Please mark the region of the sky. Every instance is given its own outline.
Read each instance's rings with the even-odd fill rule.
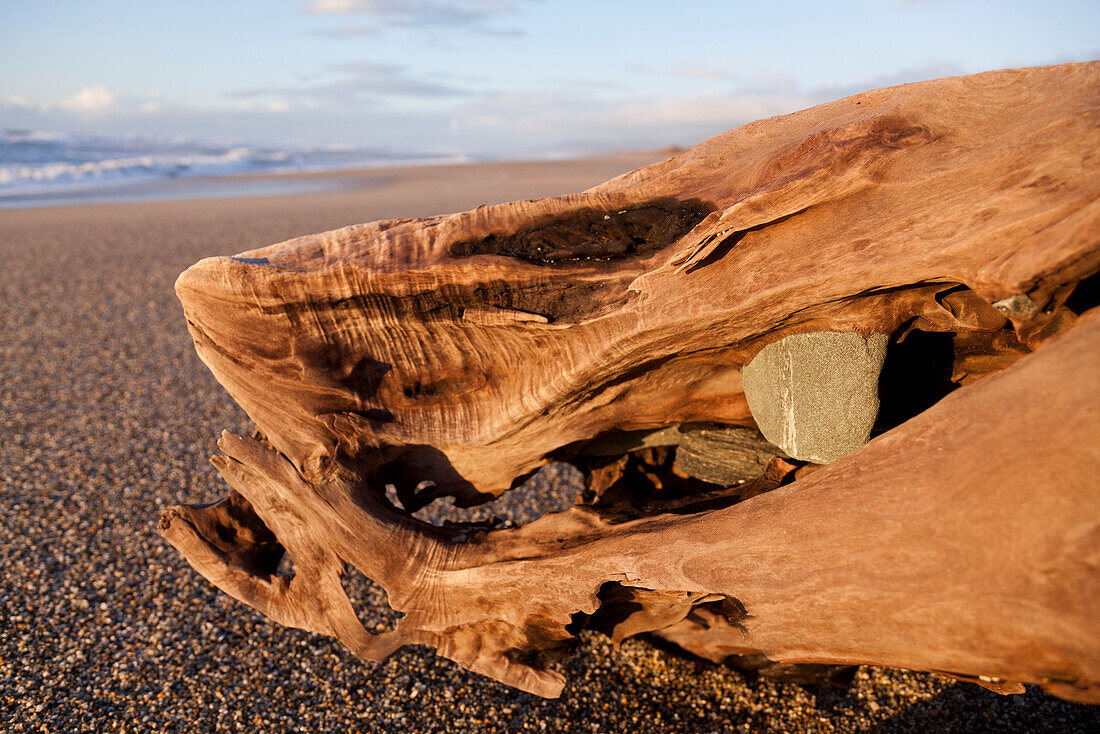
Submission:
[[[393,150],[509,156],[561,154],[693,144],[734,126],[880,86],[985,70],[1100,59],[1100,0],[798,0],[784,1],[509,0],[0,0],[0,128],[159,136],[297,146],[344,144]]]

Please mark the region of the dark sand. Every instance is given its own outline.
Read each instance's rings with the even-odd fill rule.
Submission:
[[[299,235],[375,219],[444,213],[499,201],[575,191],[655,159],[649,154],[586,161],[406,169],[341,174],[346,191],[321,195],[0,211],[0,489],[3,511],[0,535],[0,730],[21,731],[583,731],[1100,731],[1100,709],[1069,704],[1031,690],[1024,696],[1006,697],[933,675],[861,667],[850,689],[820,689],[753,681],[735,671],[681,657],[635,639],[616,650],[601,636],[586,635],[576,656],[562,666],[570,680],[560,701],[545,701],[472,674],[422,648],[406,649],[381,666],[355,659],[334,640],[280,627],[209,586],[156,533],[157,514],[171,503],[213,501],[226,490],[206,461],[222,428],[247,431],[246,419],[196,358],[171,286],[178,273],[203,256],[234,253]],[[565,501],[573,490],[561,471],[536,478],[536,491],[511,495],[506,512],[519,520]],[[383,624],[391,617],[374,588],[362,580],[353,587],[368,625]]]

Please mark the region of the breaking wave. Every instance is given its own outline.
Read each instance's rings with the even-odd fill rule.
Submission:
[[[0,197],[75,189],[93,188],[117,183],[150,181],[186,177],[327,170],[374,166],[465,161],[465,156],[449,154],[405,153],[340,145],[294,148],[212,143],[180,138],[161,138],[137,135],[121,136],[84,135],[31,130],[5,130],[0,135]]]

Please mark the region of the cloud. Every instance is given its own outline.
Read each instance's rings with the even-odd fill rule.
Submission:
[[[887,75],[881,75],[857,84],[836,85],[830,84],[825,85],[815,90],[814,94],[821,101],[837,99],[874,89],[939,78],[959,75],[967,73],[965,69],[956,63],[944,62],[936,62],[901,70]]]
[[[0,100],[0,108],[11,110],[35,111],[42,114],[57,113],[84,118],[100,116],[115,109],[120,99],[106,86],[97,84],[83,88],[71,96],[57,100],[49,101],[34,100],[22,95],[10,95]]]
[[[382,29],[376,25],[348,24],[332,28],[323,28],[310,30],[309,35],[337,39],[344,39],[378,35]]]
[[[462,95],[466,92],[460,88],[411,76],[405,67],[394,64],[370,62],[348,62],[334,68],[343,78],[335,83],[341,90],[368,94],[413,97],[437,97]]]
[[[427,150],[510,156],[581,153],[628,149],[655,149],[671,145],[690,145],[753,120],[784,114],[872,88],[961,72],[954,64],[932,64],[868,80],[857,85],[806,86],[764,75],[748,82],[735,81],[712,93],[682,84],[665,93],[632,94],[628,89],[597,89],[567,79],[541,90],[483,92],[489,80],[442,74],[422,76],[399,64],[356,62],[333,67],[294,86],[246,90],[229,95],[218,105],[202,107],[176,104],[152,92],[143,96],[112,95],[113,103],[98,115],[18,96],[0,100],[0,114],[8,127],[49,130],[81,130],[114,134],[137,131],[164,136],[180,135],[229,141],[314,144],[341,143],[405,150]],[[85,110],[89,101],[104,95],[78,95]]]
[[[750,79],[731,76],[723,93],[703,90],[664,94],[635,95],[611,94],[574,84],[548,91],[478,95],[452,110],[448,131],[466,140],[491,140],[497,151],[571,153],[624,148],[659,148],[670,144],[690,145],[748,122],[789,113],[870,89],[960,73],[956,64],[940,63],[905,70],[849,86],[829,85],[810,87],[779,75],[761,73]],[[660,73],[698,73],[698,69],[687,68]],[[699,76],[712,81],[718,76],[707,73]]]
[[[38,107],[38,104],[27,98],[21,95],[10,95],[0,100],[1,105],[17,108],[31,108]]]
[[[663,128],[694,128],[713,127],[716,133],[733,125],[786,113],[813,105],[811,98],[805,94],[769,93],[736,94],[723,96],[703,94],[686,97],[662,97],[635,99],[602,111],[593,118],[603,126],[626,129],[654,127]]]
[[[360,61],[340,64],[321,75],[322,81],[294,86],[261,88],[234,92],[226,96],[235,99],[249,99],[275,96],[283,100],[294,99],[313,106],[344,108],[350,105],[374,105],[385,99],[443,98],[466,96],[468,92],[454,85],[414,76],[402,65]]]
[[[57,106],[66,111],[83,114],[100,113],[110,108],[115,104],[116,98],[114,94],[103,85],[94,85],[83,89],[72,96],[58,101]]]
[[[326,15],[370,15],[383,25],[408,26],[441,25],[452,26],[482,22],[497,16],[514,12],[515,4],[506,0],[312,0],[307,9],[311,14]]]
[[[371,2],[365,2],[362,0],[313,0],[309,5],[309,12],[320,14],[338,14],[359,12],[363,11],[364,6],[370,6]]]
[[[372,25],[352,25],[323,30],[312,31],[314,34],[341,37],[371,34],[382,28],[475,27],[489,22],[496,18],[513,14],[517,9],[517,3],[512,0],[311,0],[306,7],[307,13],[325,16],[369,16]],[[502,31],[485,31],[490,33],[510,36],[523,34],[515,28]]]
[[[785,92],[720,95],[701,93],[607,99],[606,95],[591,94],[575,89],[570,92],[515,93],[488,95],[455,111],[453,128],[471,137],[490,140],[501,149],[515,151],[571,153],[632,148],[656,148],[674,144],[689,145],[753,120],[791,112],[815,104],[810,94]]]

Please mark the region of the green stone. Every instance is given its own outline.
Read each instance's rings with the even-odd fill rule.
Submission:
[[[746,400],[762,434],[793,458],[821,464],[832,462],[866,443],[879,409],[878,384],[887,344],[887,335],[876,334],[867,339],[855,333],[817,332],[789,336],[764,348],[742,371]]]

